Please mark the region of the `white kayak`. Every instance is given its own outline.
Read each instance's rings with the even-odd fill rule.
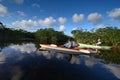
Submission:
[[[78,43],[79,46],[77,47],[82,48],[88,48],[101,49],[107,49],[105,50],[111,49],[111,46],[99,46],[86,44],[80,43]]]
[[[52,44],[40,44],[40,49],[44,50],[57,52],[62,53],[75,54],[83,54],[81,53],[85,54],[96,53],[98,52],[95,50],[90,49],[92,50],[89,49],[88,51],[88,49],[76,48],[71,49],[67,48],[65,48]]]

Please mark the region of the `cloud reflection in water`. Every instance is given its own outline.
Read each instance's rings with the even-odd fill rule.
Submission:
[[[28,44],[16,45],[13,44],[9,46],[2,49],[0,53],[0,80],[34,80],[41,79],[46,80],[44,79],[55,80],[59,80],[57,79],[66,80],[81,80],[79,79],[86,80],[90,79],[93,80],[107,80],[105,79],[111,80],[115,80],[120,79],[120,65],[106,64],[102,63],[100,59],[98,59],[85,55],[72,55],[72,56],[67,54],[55,53],[54,52],[50,53],[46,51],[38,51],[33,43],[26,43]]]

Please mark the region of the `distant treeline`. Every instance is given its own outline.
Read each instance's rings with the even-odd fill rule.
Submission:
[[[38,41],[40,43],[44,43],[48,44],[49,43],[59,44],[63,44],[68,40],[66,39],[72,38],[72,39],[74,38],[75,40],[80,42],[83,43],[88,43],[92,44],[96,43],[97,39],[101,39],[101,40],[104,46],[105,45],[111,45],[113,46],[120,45],[120,30],[119,28],[110,26],[102,28],[99,28],[95,30],[86,31],[82,29],[76,30],[71,31],[72,35],[73,33],[73,38],[69,36],[66,35],[62,32],[56,31],[52,28],[40,29],[35,32],[28,32],[24,30],[21,29],[17,30],[5,27],[0,21],[0,41],[7,41],[22,40],[31,40]]]
[[[101,39],[101,40],[104,46],[106,43],[106,45],[110,45],[115,46],[120,45],[120,29],[116,28],[118,27],[113,27],[109,26],[107,27],[101,28],[95,29],[97,30],[86,31],[82,29],[78,30],[74,30],[71,32],[74,36],[75,39],[82,43],[89,43],[93,44],[98,40],[96,39]]]
[[[0,24],[0,41],[10,41],[23,40],[32,40],[36,37],[34,37],[34,33],[28,32],[21,29],[17,30],[9,28],[6,28],[1,22]]]
[[[72,38],[66,35],[63,34],[65,33],[56,31],[54,29],[50,28],[42,29],[38,30],[35,32],[28,32],[24,30],[20,29],[18,30],[10,28],[5,27],[0,21],[0,41],[19,41],[17,40],[22,41],[20,40],[29,41],[27,40],[31,41],[29,40],[35,41],[39,41],[37,42],[42,43],[49,44],[47,43],[62,44],[64,43],[68,40],[66,39]]]

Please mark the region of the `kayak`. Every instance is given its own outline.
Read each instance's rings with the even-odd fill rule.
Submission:
[[[62,53],[75,54],[86,54],[97,53],[97,51],[96,50],[88,49],[83,49],[78,47],[74,48],[71,49],[59,46],[52,44],[40,44],[40,49],[50,51],[59,52],[57,53]]]
[[[111,46],[102,46],[92,45],[88,44],[78,43],[79,46],[77,47],[82,48],[88,48],[99,49],[103,49],[108,50],[112,48]]]

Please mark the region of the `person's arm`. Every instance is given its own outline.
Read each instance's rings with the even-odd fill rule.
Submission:
[[[98,45],[99,45],[102,43],[100,42],[95,43]]]

